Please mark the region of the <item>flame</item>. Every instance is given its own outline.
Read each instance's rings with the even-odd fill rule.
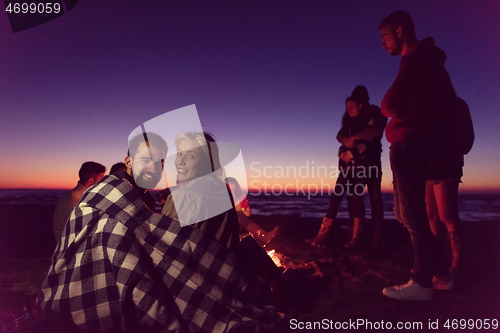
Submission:
[[[282,266],[281,261],[277,254],[276,252],[275,254],[275,250],[269,250],[271,251],[267,251],[267,253],[273,261],[277,267],[281,267]]]

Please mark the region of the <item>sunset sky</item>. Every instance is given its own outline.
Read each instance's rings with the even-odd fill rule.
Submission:
[[[104,164],[108,168],[125,158],[128,135],[142,123],[166,112],[195,104],[204,130],[212,132],[217,140],[236,143],[241,147],[249,183],[257,187],[266,180],[271,184],[335,184],[335,178],[312,175],[313,168],[337,166],[338,143],[335,139],[345,107],[343,102],[357,84],[368,87],[371,104],[379,104],[395,77],[401,57],[393,57],[382,49],[378,23],[394,10],[404,9],[412,15],[419,40],[431,35],[448,56],[446,64],[457,94],[469,103],[477,137],[472,151],[466,156],[462,190],[500,190],[500,130],[500,35],[498,26],[500,2],[495,1],[131,1],[82,1],[68,13],[48,23],[13,34],[2,4],[0,19],[0,188],[71,188],[76,186],[78,169],[83,162],[91,160]],[[383,138],[383,188],[388,191],[392,178],[388,159],[389,143]],[[302,167],[302,175],[276,174],[280,169],[298,170]]]

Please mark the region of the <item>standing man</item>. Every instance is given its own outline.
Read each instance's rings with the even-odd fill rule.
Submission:
[[[405,284],[384,289],[383,294],[394,299],[407,300],[432,300],[433,289],[452,289],[453,282],[448,274],[444,257],[431,231],[426,213],[425,196],[425,178],[429,160],[438,152],[442,143],[438,129],[442,129],[443,119],[455,94],[448,73],[444,67],[446,57],[445,53],[434,45],[434,40],[430,37],[420,41],[417,40],[411,15],[404,11],[396,11],[383,20],[379,26],[383,43],[382,47],[394,56],[402,55],[399,71],[394,82],[385,95],[381,103],[382,113],[391,118],[386,128],[386,137],[390,144],[390,160],[393,173],[394,207],[396,217],[410,232],[414,255],[414,266],[410,280]]]
[[[53,218],[53,232],[56,243],[60,240],[62,232],[71,213],[84,192],[91,186],[100,181],[104,176],[106,169],[104,165],[91,161],[83,163],[79,171],[79,180],[76,187],[72,190],[64,194],[59,200],[56,206]]]

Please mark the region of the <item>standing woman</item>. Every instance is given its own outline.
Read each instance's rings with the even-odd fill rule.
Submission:
[[[381,231],[383,220],[383,207],[381,191],[381,162],[380,157],[382,149],[381,140],[387,119],[376,105],[369,105],[369,97],[366,87],[358,85],[353,91],[351,96],[346,99],[346,111],[342,118],[342,127],[338,133],[337,139],[341,144],[339,151],[339,175],[327,213],[323,219],[319,232],[315,238],[307,241],[313,245],[322,245],[328,238],[344,193],[347,193],[349,215],[353,222],[353,233],[351,241],[346,244],[345,248],[351,248],[357,245],[361,237],[365,211],[363,197],[365,185],[368,186],[374,229],[373,246],[379,248]]]
[[[461,222],[458,211],[458,189],[463,173],[464,155],[468,153],[472,147],[474,139],[474,132],[470,112],[466,102],[456,96],[449,108],[450,112],[441,123],[445,127],[440,130],[443,136],[441,143],[441,148],[433,158],[427,171],[426,184],[426,207],[431,229],[434,235],[439,239],[439,225],[441,220],[446,227],[451,245],[451,256],[450,273],[455,274],[463,259],[463,250],[461,226]],[[440,289],[449,289],[453,288],[453,282],[441,283],[434,278],[434,287]]]

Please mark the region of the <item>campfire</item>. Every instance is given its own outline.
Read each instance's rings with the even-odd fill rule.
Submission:
[[[267,251],[267,253],[273,261],[277,267],[282,267],[283,265],[282,263],[283,255],[279,253],[275,252],[274,248],[273,250]]]
[[[331,257],[325,258],[312,258],[314,257],[296,258],[290,257],[284,254],[277,252],[273,248],[273,250],[266,251],[268,255],[273,261],[277,267],[282,267],[283,269],[294,270],[309,270],[313,277],[323,277],[321,266],[325,269],[331,268],[333,265],[335,260]]]

